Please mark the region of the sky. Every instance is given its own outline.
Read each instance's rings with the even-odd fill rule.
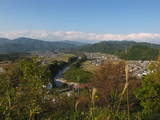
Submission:
[[[41,39],[48,40],[74,40],[83,41],[87,40],[92,42],[106,40],[129,40],[144,41],[151,42],[160,43],[160,6],[160,0],[0,0],[0,37],[5,37],[13,39],[19,37],[28,37]]]

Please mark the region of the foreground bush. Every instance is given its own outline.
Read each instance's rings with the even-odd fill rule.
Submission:
[[[142,78],[141,85],[136,91],[135,94],[140,103],[142,115],[145,118],[143,119],[158,120],[159,117],[157,116],[160,116],[160,85],[160,62],[159,62],[157,63],[152,64],[149,68],[150,73],[146,76]]]
[[[42,108],[41,106],[45,100],[45,96],[46,92],[43,87],[49,79],[48,76],[45,76],[45,69],[44,69],[40,66],[36,60],[36,58],[32,58],[34,59],[25,59],[21,60],[13,66],[11,66],[10,71],[2,75],[1,75],[0,79],[2,84],[0,84],[0,106],[1,104],[0,111],[0,115],[1,119],[17,119],[17,118],[22,120],[25,119],[29,119],[36,118],[38,113],[42,112]]]

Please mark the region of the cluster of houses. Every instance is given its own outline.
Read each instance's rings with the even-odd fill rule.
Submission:
[[[149,72],[147,69],[147,68],[151,62],[152,61],[129,61],[128,65],[129,69],[129,72],[132,73],[132,76],[139,77],[141,77],[148,74]]]
[[[149,72],[147,69],[148,65],[153,61],[128,61],[129,71],[131,74],[132,72],[132,76],[137,77],[141,77],[148,74]],[[103,64],[104,62],[109,61],[118,62],[116,61],[120,61],[122,60],[117,57],[113,55],[98,53],[85,53],[85,56],[86,54],[88,61],[89,59],[90,63],[96,66],[99,66]]]
[[[85,54],[87,58],[90,62],[92,64],[96,66],[100,66],[101,65],[106,61],[116,61],[121,60],[119,58],[113,55],[98,53],[85,53]]]

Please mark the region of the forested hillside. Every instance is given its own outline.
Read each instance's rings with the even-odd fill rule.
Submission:
[[[134,45],[136,46],[132,46],[132,47],[127,49],[126,51],[122,51],[122,52],[116,54],[120,57],[120,58],[130,60],[156,60],[158,56],[158,49],[148,47],[144,45]]]
[[[153,60],[157,58],[160,45],[148,43],[139,42],[129,41],[104,41],[102,42],[93,44],[82,46],[79,49],[79,51],[88,52],[99,52],[103,53],[112,54],[116,55],[123,59],[134,60]]]
[[[74,48],[78,47],[85,44],[83,44],[83,43],[71,41],[55,41],[53,42],[49,41],[45,41],[36,39],[26,38],[19,38],[12,40],[11,40],[4,38],[0,38],[0,53],[20,53],[36,51],[52,51],[56,50],[61,51],[70,50]]]

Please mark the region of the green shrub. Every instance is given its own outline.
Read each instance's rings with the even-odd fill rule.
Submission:
[[[135,92],[135,95],[139,101],[140,103],[141,108],[142,106],[141,112],[142,110],[142,116],[146,117],[145,118],[145,119],[150,118],[157,116],[159,116],[160,114],[156,114],[159,113],[160,113],[160,74],[159,76],[160,70],[160,62],[156,63],[155,63],[150,66],[149,69],[151,72],[149,74],[142,78],[141,83],[140,89],[139,87]]]

